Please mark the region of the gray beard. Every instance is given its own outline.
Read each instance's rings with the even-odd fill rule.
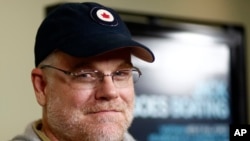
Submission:
[[[50,98],[54,100],[49,102],[48,103],[47,108],[46,110],[48,123],[50,127],[49,127],[53,132],[56,138],[60,141],[122,141],[124,137],[124,133],[128,131],[127,130],[131,123],[133,118],[133,112],[131,107],[123,107],[126,109],[128,108],[132,110],[128,110],[126,115],[127,115],[126,119],[121,122],[119,119],[115,118],[112,116],[103,117],[99,117],[95,118],[95,123],[86,121],[83,123],[81,119],[84,113],[84,110],[80,111],[75,111],[68,109],[64,110],[60,107],[60,103],[59,99],[55,98]],[[112,104],[107,104],[107,108],[110,105]],[[94,110],[95,109],[89,108],[90,109]],[[114,104],[113,102],[112,105]]]

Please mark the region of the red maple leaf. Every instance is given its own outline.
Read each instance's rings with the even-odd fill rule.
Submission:
[[[106,19],[110,18],[110,16],[104,12],[102,13],[104,14],[101,14],[103,18],[108,18]]]

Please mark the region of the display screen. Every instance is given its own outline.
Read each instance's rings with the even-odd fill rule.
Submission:
[[[134,35],[133,38],[147,46],[154,52],[156,58],[154,63],[146,63],[134,57],[133,60],[134,65],[141,69],[142,75],[140,79],[135,85],[136,97],[136,101],[134,114],[135,118],[130,131],[138,141],[229,141],[229,125],[231,121],[230,98],[230,52],[230,47],[227,43],[212,36],[189,32],[167,32],[159,36],[150,33],[150,36],[143,35]]]

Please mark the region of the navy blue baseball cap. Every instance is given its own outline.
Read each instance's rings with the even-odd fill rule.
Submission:
[[[35,65],[37,66],[50,54],[57,49],[66,53],[72,56],[79,57],[90,57],[102,54],[116,49],[127,48],[131,49],[131,54],[145,61],[150,62],[154,62],[154,56],[151,50],[142,44],[132,40],[131,35],[128,29],[117,13],[113,10],[111,8],[105,7],[99,4],[90,2],[83,3],[66,3],[61,5],[55,9],[44,19],[39,28],[36,36],[35,47]]]

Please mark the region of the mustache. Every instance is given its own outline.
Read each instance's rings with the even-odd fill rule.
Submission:
[[[128,106],[124,103],[120,102],[95,102],[97,103],[89,104],[85,105],[82,109],[83,113],[85,114],[98,113],[96,112],[108,111],[123,112],[127,109]]]

